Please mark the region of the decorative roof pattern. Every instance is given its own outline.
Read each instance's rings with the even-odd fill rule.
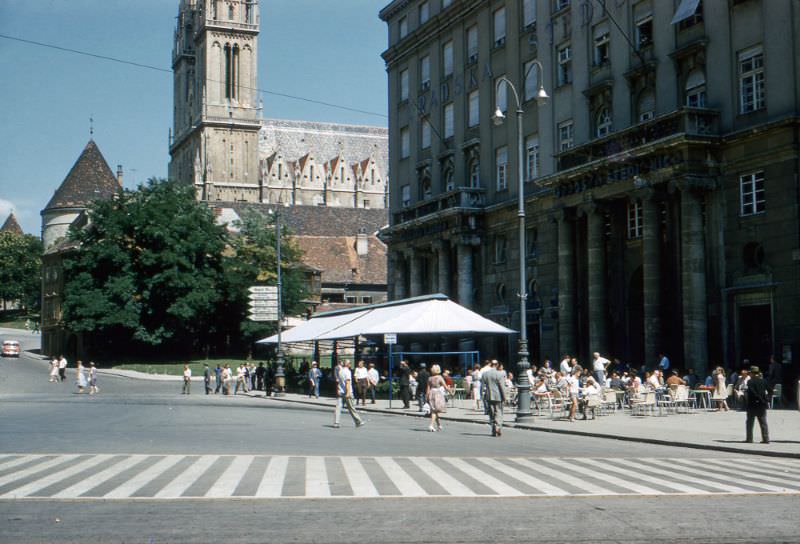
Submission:
[[[296,205],[288,207],[280,206],[281,215],[282,220],[287,226],[293,236],[354,236],[360,233],[371,234],[388,225],[389,218],[388,209],[373,209]],[[279,206],[272,204],[237,202],[227,202],[225,203],[208,203],[213,207],[231,208],[240,216],[243,209],[254,208],[266,214]]]
[[[120,186],[111,169],[94,141],[90,140],[66,177],[54,194],[43,211],[64,208],[86,208],[92,201],[109,198],[119,191]]]
[[[13,212],[11,212],[3,224],[0,228],[0,232],[9,232],[20,235],[25,234],[18,222]]]
[[[356,248],[357,236],[293,236],[292,239],[303,252],[302,262],[322,271],[321,279],[324,284],[379,285],[387,285],[387,269],[386,246],[374,236],[368,236],[367,241],[367,251],[365,255],[358,255]]]

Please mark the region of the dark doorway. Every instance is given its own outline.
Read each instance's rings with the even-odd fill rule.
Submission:
[[[644,309],[643,286],[643,270],[640,266],[632,275],[628,288],[627,299],[628,337],[626,358],[629,364],[633,367],[638,368],[641,364],[646,363],[644,348]]]
[[[771,305],[767,304],[758,305],[740,306],[738,311],[739,325],[739,336],[740,356],[739,360],[748,359],[754,364],[764,367],[767,363],[769,357],[772,353],[772,318]]]

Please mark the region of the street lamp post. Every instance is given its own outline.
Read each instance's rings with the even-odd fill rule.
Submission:
[[[277,365],[275,376],[277,390],[276,394],[284,393],[285,384],[284,357],[281,340],[282,310],[282,281],[281,258],[281,234],[280,207],[276,207],[275,214],[276,257],[277,265],[277,326],[278,324],[276,361]]]
[[[531,386],[527,373],[530,368],[527,333],[526,303],[527,299],[526,262],[526,231],[523,162],[523,112],[517,91],[513,84],[503,75],[498,80],[494,95],[499,95],[499,86],[504,83],[511,89],[516,102],[518,158],[517,164],[518,170],[518,204],[519,236],[519,267],[520,285],[519,289],[520,307],[520,334],[518,346],[517,381],[517,404],[516,421],[520,422],[532,416],[531,409]],[[545,104],[549,98],[542,84],[543,74],[543,68],[539,60],[534,60],[529,70],[536,66],[539,71],[539,87],[536,97],[537,102],[540,106]],[[505,117],[499,103],[492,119],[497,126],[501,125],[504,121]],[[523,82],[527,79],[528,71],[523,74]]]

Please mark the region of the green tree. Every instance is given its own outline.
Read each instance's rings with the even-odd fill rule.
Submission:
[[[4,231],[0,233],[0,298],[4,301],[20,301],[25,308],[32,309],[38,308],[40,303],[41,283],[41,256],[43,249],[41,241],[35,236]]]
[[[89,210],[90,222],[87,227],[71,229],[70,237],[79,243],[78,248],[65,256],[65,274],[64,323],[69,330],[86,333],[95,350],[122,352],[138,347],[160,346],[159,353],[166,351],[186,353],[197,349],[200,338],[212,329],[216,309],[222,298],[220,291],[223,253],[226,241],[225,229],[216,225],[212,213],[205,204],[197,202],[192,186],[171,181],[152,179],[135,191],[125,190],[115,199],[96,202]]]

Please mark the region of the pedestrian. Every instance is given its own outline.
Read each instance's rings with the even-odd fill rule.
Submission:
[[[230,365],[226,363],[223,367],[222,372],[222,387],[224,395],[230,395],[231,386],[232,378],[232,370],[230,369]]]
[[[479,412],[482,408],[481,397],[482,386],[481,381],[481,368],[479,364],[475,364],[472,372],[471,377],[472,397],[474,401],[474,409]]]
[[[49,378],[49,382],[56,383],[60,381],[59,376],[59,366],[57,358],[53,358],[50,364]]]
[[[440,418],[440,414],[446,411],[446,399],[445,395],[446,383],[441,374],[441,368],[437,363],[431,366],[431,374],[426,383],[426,398],[430,408],[430,421],[429,432],[441,431],[442,427]]]
[[[717,366],[713,374],[713,381],[712,381],[714,388],[712,395],[712,399],[717,403],[717,411],[728,411],[729,409],[727,402],[727,390],[725,372],[722,367]]]
[[[34,320],[33,325],[33,333],[35,334],[39,334],[40,332],[40,324],[39,320]]]
[[[483,370],[481,375],[482,393],[487,406],[492,435],[498,437],[502,435],[503,417],[504,404],[506,399],[505,384],[504,385],[505,377],[498,370],[498,362],[493,360],[488,369]]]
[[[89,394],[93,395],[99,392],[99,388],[97,386],[97,370],[94,362],[90,362],[89,377]]]
[[[342,406],[344,405],[353,419],[356,429],[365,424],[357,412],[353,402],[353,384],[352,373],[349,367],[351,363],[347,360],[339,360],[334,370],[337,392],[337,400],[334,413],[334,428],[340,428],[340,417]]]
[[[601,356],[599,352],[593,352],[593,376],[597,384],[601,384],[601,385],[605,383],[605,376],[608,368],[611,363],[609,360]]]
[[[210,394],[212,389],[211,386],[211,371],[207,363],[204,363],[204,379],[205,391],[206,395]]]
[[[578,404],[578,395],[580,387],[579,379],[581,372],[580,370],[575,370],[572,375],[566,377],[568,394],[569,394],[570,403],[569,412],[569,421],[574,423]]]
[[[88,383],[85,375],[83,366],[82,361],[78,360],[76,364],[76,384],[78,388],[78,393],[83,393]]]
[[[430,374],[427,369],[425,362],[419,364],[419,369],[416,380],[418,384],[417,389],[418,411],[422,413],[423,407],[427,401],[427,385]]]
[[[264,391],[264,384],[265,370],[264,363],[260,362],[258,367],[256,369],[256,389],[260,391]]]
[[[183,370],[183,387],[182,394],[190,394],[192,372],[190,368],[188,363],[185,363]]]
[[[362,406],[366,404],[366,396],[369,382],[368,371],[363,360],[359,360],[355,372],[355,379],[357,394],[358,394],[356,403],[361,402]]]
[[[62,382],[66,381],[66,369],[69,363],[62,353],[59,357],[58,361],[59,375]]]
[[[746,398],[745,397],[747,415],[746,418],[746,442],[753,443],[753,430],[755,418],[758,420],[763,444],[769,444],[769,434],[767,422],[767,409],[769,405],[770,393],[768,384],[761,374],[759,367],[753,365],[750,369],[750,378],[747,383]]]
[[[670,362],[667,356],[663,353],[659,353],[659,358],[658,369],[661,370],[662,374],[666,374],[670,367]]]
[[[214,393],[219,394],[222,384],[222,368],[218,362],[215,367],[215,388]]]
[[[234,395],[238,393],[241,386],[243,392],[247,392],[245,373],[246,371],[244,365],[240,364],[237,368]]]
[[[309,397],[319,398],[320,389],[320,385],[322,377],[322,372],[319,368],[318,361],[312,361],[310,369],[308,373],[309,389]]]
[[[257,372],[254,363],[250,362],[248,366],[250,380],[250,384],[249,386],[250,390],[256,390],[257,386]]]
[[[377,387],[380,380],[380,376],[373,362],[370,362],[368,372],[368,392],[370,396],[371,400],[371,404],[376,404],[376,397]]]
[[[401,359],[398,374],[399,396],[403,403],[403,409],[410,409],[410,378],[411,370],[407,361]]]

